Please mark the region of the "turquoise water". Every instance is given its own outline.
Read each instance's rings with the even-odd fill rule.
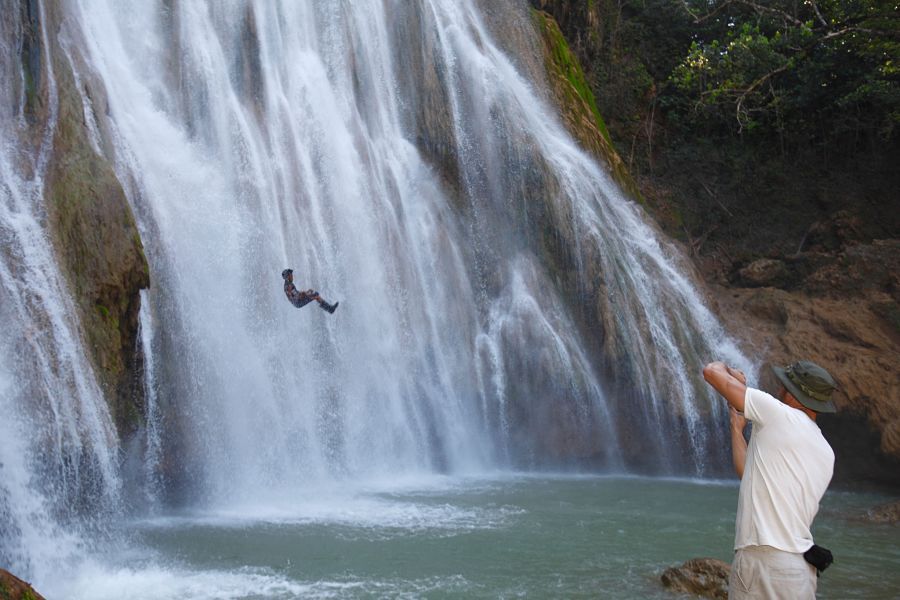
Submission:
[[[194,513],[162,516],[129,524],[130,540],[112,556],[96,557],[59,583],[58,597],[85,598],[501,598],[674,598],[658,581],[663,570],[691,558],[705,556],[730,560],[737,484],[636,478],[504,476],[493,478],[453,479],[433,478],[405,483],[331,488],[289,499],[272,498]],[[837,561],[819,581],[819,598],[893,598],[900,595],[900,538],[897,526],[868,524],[851,518],[891,498],[874,494],[828,492],[816,524],[817,541],[832,549]]]

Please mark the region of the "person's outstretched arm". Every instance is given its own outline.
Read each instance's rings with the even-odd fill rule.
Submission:
[[[743,414],[746,389],[746,377],[742,371],[729,367],[719,360],[706,365],[703,370],[704,379],[725,398],[732,407],[739,412]]]
[[[729,408],[730,418],[731,440],[733,464],[736,473],[739,479],[742,478],[746,459],[747,443],[743,434],[743,430],[746,424],[746,418],[732,407]]]

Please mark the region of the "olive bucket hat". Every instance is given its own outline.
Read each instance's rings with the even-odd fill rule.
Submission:
[[[804,406],[818,413],[833,413],[837,411],[832,399],[832,395],[837,386],[833,378],[824,368],[810,361],[800,360],[783,368],[777,367],[772,367],[775,374],[788,391]]]

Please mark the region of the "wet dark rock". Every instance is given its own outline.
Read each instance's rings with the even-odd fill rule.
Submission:
[[[802,243],[801,248],[805,250],[836,251],[848,245],[859,242],[865,238],[863,232],[864,228],[860,218],[845,210],[836,212],[827,219],[815,223],[811,226]]]
[[[747,266],[740,269],[738,273],[739,283],[746,287],[783,287],[788,281],[790,273],[785,263],[781,260],[764,258],[754,261]]]
[[[895,524],[900,522],[900,500],[894,502],[881,505],[868,510],[865,517],[865,520],[877,523],[884,523]]]
[[[241,92],[241,98],[251,98],[258,115],[261,114],[262,108],[264,88],[262,75],[263,71],[260,56],[260,46],[257,23],[254,11],[248,5],[245,11],[245,15],[241,25],[240,38],[240,51],[236,57],[237,86]]]
[[[895,301],[900,300],[900,239],[874,240],[870,243],[853,245],[845,248],[841,251],[827,256],[827,260],[823,260],[803,279],[802,290],[814,295],[843,297],[854,296],[868,296],[876,292],[883,292],[891,295]]]
[[[749,313],[763,320],[782,325],[786,324],[788,320],[788,312],[785,304],[786,294],[782,291],[769,288],[763,288],[756,291],[745,300],[742,307]]]
[[[455,127],[450,116],[453,112],[449,94],[448,68],[439,49],[439,41],[435,38],[432,30],[426,26],[427,10],[414,2],[404,14],[407,18],[394,20],[392,34],[398,40],[394,46],[396,62],[407,67],[400,71],[398,83],[404,97],[409,99],[409,105],[415,109],[404,114],[409,129],[414,132],[416,145],[444,182],[458,208],[463,208],[462,195],[459,189],[461,179]]]
[[[679,567],[672,567],[665,570],[661,576],[662,584],[670,590],[676,592],[682,592],[697,595],[705,598],[724,599],[728,598],[728,581],[730,570],[730,565],[720,560],[711,558],[695,558],[687,561]]]
[[[0,567],[0,599],[5,600],[44,600],[44,597],[39,594],[32,588],[30,584],[13,575]]]

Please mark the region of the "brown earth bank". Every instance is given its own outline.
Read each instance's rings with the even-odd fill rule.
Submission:
[[[31,586],[31,585],[8,572],[0,568],[0,600],[44,600],[44,597],[37,593]]]
[[[898,233],[900,173],[890,166],[897,154],[894,146],[857,154],[842,162],[838,147],[827,160],[813,152],[788,156],[760,152],[758,148],[698,139],[691,146],[666,144],[665,114],[628,86],[641,78],[628,76],[629,68],[650,78],[654,65],[641,66],[643,40],[626,47],[614,39],[627,34],[629,25],[622,4],[608,1],[531,0],[542,21],[556,21],[589,89],[586,94],[606,119],[601,134],[595,126],[578,128],[578,118],[563,115],[565,123],[586,149],[608,158],[615,172],[631,172],[638,190],[634,195],[669,236],[681,242],[707,285],[708,301],[748,356],[762,365],[759,387],[772,390],[770,365],[783,365],[805,357],[826,367],[838,381],[837,415],[822,415],[818,422],[836,452],[835,486],[871,484],[900,487],[900,244]],[[613,61],[621,72],[598,68],[597,61]],[[590,137],[611,139],[609,144],[585,142]],[[652,92],[653,82],[643,82],[643,90]],[[656,45],[672,44],[672,39],[658,39]],[[635,185],[619,177],[626,190]],[[556,27],[544,24],[544,36]],[[562,106],[566,93],[556,92]]]

